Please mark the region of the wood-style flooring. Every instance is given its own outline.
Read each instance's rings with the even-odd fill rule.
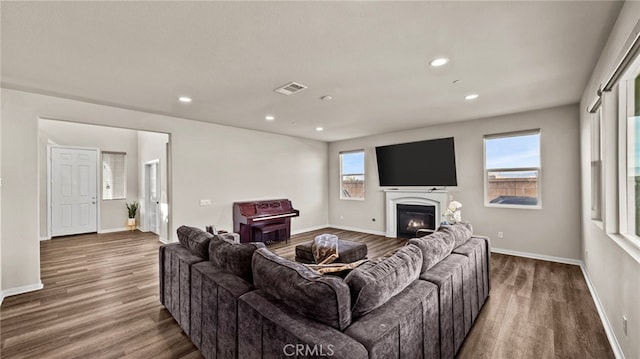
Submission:
[[[41,270],[44,290],[4,298],[0,311],[0,358],[202,358],[199,353],[158,299],[158,236],[137,232],[122,232],[101,235],[94,234],[68,237],[41,242]],[[502,255],[492,254],[491,294],[458,356],[464,358],[614,358],[580,269],[574,266]],[[308,240],[321,233],[334,233],[345,239],[367,242],[370,258],[376,258],[404,244],[405,240],[333,229],[325,229],[294,236],[287,243],[270,244],[269,249],[292,260],[295,245]]]

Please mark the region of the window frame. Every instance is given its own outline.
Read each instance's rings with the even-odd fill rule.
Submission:
[[[127,156],[126,152],[112,151],[101,151],[101,155],[100,159],[101,165],[101,197],[100,195],[102,201],[125,200],[127,199]],[[104,172],[105,160],[105,155],[123,155],[123,189],[122,196],[112,196],[112,198],[105,198],[105,176]]]
[[[618,169],[617,173],[618,185],[618,234],[640,249],[640,235],[637,234],[638,228],[633,227],[637,233],[632,233],[629,225],[628,200],[629,193],[627,185],[627,166],[628,124],[628,119],[630,115],[635,115],[634,101],[629,101],[629,88],[635,86],[634,80],[640,75],[640,54],[632,62],[632,66],[629,66],[618,85],[619,94],[618,99],[619,110],[618,131]]]
[[[339,151],[339,169],[340,175],[339,184],[340,200],[352,200],[361,201],[365,200],[365,196],[366,192],[364,191],[366,183],[366,154],[364,149],[357,149],[359,150]],[[363,176],[363,197],[348,197],[344,196],[343,185],[343,180],[345,176]],[[355,153],[362,153],[363,157],[363,173],[343,173],[343,155],[348,154],[353,154]]]
[[[491,134],[483,136],[483,154],[484,198],[484,206],[492,208],[530,209],[537,210],[542,209],[542,129],[538,128],[539,129],[533,129],[518,131]],[[487,141],[492,139],[512,137],[531,135],[538,134],[539,138],[538,154],[540,162],[539,167],[503,168],[487,168],[487,151],[486,147]],[[538,175],[537,180],[537,205],[531,205],[507,204],[491,203],[490,204],[488,184],[489,186],[488,176],[489,172],[508,172],[511,171],[537,171]]]

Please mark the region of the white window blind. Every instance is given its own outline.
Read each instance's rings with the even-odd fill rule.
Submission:
[[[126,199],[126,153],[118,152],[102,152],[102,200]]]

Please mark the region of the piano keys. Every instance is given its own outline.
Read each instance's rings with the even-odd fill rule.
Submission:
[[[293,208],[290,200],[286,199],[237,202],[233,203],[233,210],[234,232],[240,233],[240,243],[255,242],[274,242],[283,240],[287,241],[290,236],[290,227],[291,217],[299,217],[299,210]]]

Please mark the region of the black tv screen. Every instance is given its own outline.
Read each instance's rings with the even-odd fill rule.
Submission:
[[[376,154],[380,186],[457,186],[454,139],[453,137],[385,146],[376,147]]]

